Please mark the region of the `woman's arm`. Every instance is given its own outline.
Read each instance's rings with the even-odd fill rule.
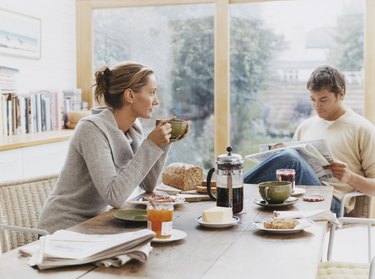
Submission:
[[[114,207],[120,207],[138,185],[140,185],[155,164],[165,152],[152,142],[148,140],[144,140],[133,157],[132,151],[129,146],[129,154],[121,154],[129,157],[129,161],[123,166],[116,166],[114,162],[114,157],[107,136],[97,127],[91,122],[86,121],[80,125],[76,139],[77,148],[86,163],[91,178],[97,190],[102,198],[110,205]],[[149,179],[157,181],[158,177],[155,172]]]

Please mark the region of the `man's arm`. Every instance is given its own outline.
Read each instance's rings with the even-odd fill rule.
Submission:
[[[330,168],[332,171],[334,177],[343,182],[348,184],[358,191],[371,196],[375,196],[375,178],[370,178],[364,177],[355,173],[351,171],[346,163],[339,161],[335,160],[331,162]]]

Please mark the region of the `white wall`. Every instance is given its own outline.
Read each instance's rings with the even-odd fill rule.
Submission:
[[[17,77],[18,92],[25,93],[37,89],[67,89],[76,87],[76,0],[0,0],[0,9],[8,10],[35,17],[41,19],[41,59],[34,59],[12,56],[8,56],[0,53],[0,65],[19,69],[19,73]]]

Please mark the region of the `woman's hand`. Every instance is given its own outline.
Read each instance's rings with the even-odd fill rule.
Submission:
[[[170,122],[169,124],[167,120],[160,120],[157,124],[153,131],[149,134],[147,138],[152,141],[157,145],[160,147],[160,146],[168,144],[170,142],[171,132],[172,131]]]

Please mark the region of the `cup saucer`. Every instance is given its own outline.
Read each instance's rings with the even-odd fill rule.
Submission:
[[[223,228],[230,227],[237,224],[239,222],[240,218],[236,216],[232,216],[232,222],[228,223],[207,223],[203,222],[203,220],[202,216],[199,216],[196,220],[201,226],[211,228]]]
[[[283,207],[291,205],[297,202],[298,200],[298,198],[294,197],[290,197],[282,203],[274,204],[269,203],[265,201],[261,198],[256,198],[252,201],[256,204],[261,206],[270,208],[273,207]]]
[[[300,195],[306,193],[306,189],[298,187],[295,187],[291,195],[294,196]]]
[[[170,238],[161,239],[163,238],[154,238],[150,241],[152,242],[159,243],[171,242],[183,239],[187,236],[187,233],[183,231],[175,229],[174,230],[173,228],[172,233]]]

